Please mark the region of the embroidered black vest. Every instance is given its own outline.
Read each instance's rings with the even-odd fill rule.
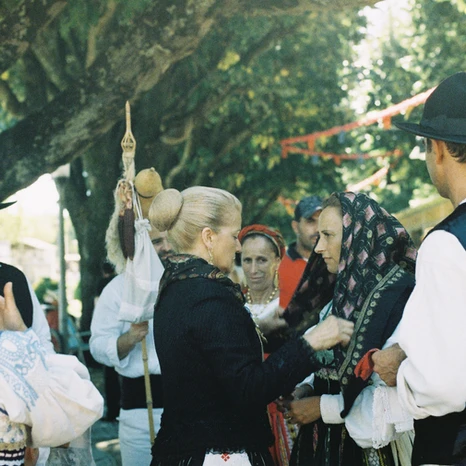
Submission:
[[[466,464],[466,410],[459,413],[453,413],[440,417],[430,417],[420,420],[415,421],[414,425],[415,429],[415,438],[413,450],[412,462],[413,466],[425,464],[433,464],[452,465]],[[429,233],[441,230],[449,232],[455,236],[466,251],[466,202],[456,208],[453,213],[435,227]]]
[[[29,288],[25,275],[20,270],[13,266],[0,262],[0,295],[3,296],[4,285],[8,282],[12,282],[13,286],[13,291],[15,298],[16,304],[20,312],[24,322],[27,327],[31,327],[33,318],[33,306]]]

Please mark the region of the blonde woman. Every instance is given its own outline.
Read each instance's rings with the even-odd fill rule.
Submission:
[[[292,340],[264,361],[260,334],[247,308],[239,286],[227,277],[233,266],[235,253],[241,250],[238,235],[241,229],[241,205],[237,198],[223,190],[206,187],[193,187],[180,192],[173,189],[166,190],[157,195],[150,208],[150,220],[159,230],[168,232],[168,237],[177,254],[168,258],[154,313],[154,335],[162,373],[164,405],[161,427],[154,444],[152,466],[187,465],[193,466],[222,464],[241,465],[273,465],[268,448],[273,441],[265,406],[282,394],[290,392],[299,381],[316,369],[315,351],[348,343],[354,326],[343,319],[333,318],[316,327],[314,331],[305,336]]]

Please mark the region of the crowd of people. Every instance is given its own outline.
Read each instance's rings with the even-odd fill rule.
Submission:
[[[91,326],[90,352],[98,362],[116,371],[112,376],[121,391],[119,407],[107,411],[108,420],[118,419],[122,466],[211,466],[223,464],[247,466],[406,466],[466,464],[466,358],[462,357],[463,333],[466,326],[466,137],[466,72],[446,78],[427,99],[420,124],[398,123],[399,128],[426,139],[426,165],[434,187],[455,206],[453,213],[429,232],[418,252],[405,228],[368,194],[338,191],[325,199],[312,195],[298,202],[291,225],[297,239],[287,246],[281,233],[270,225],[254,224],[242,227],[242,203],[230,192],[210,187],[160,190],[144,213],[150,222],[150,237],[162,269],[152,318],[139,323],[119,320],[126,277],[124,272],[108,279],[97,299]],[[104,400],[90,380],[88,371],[75,357],[54,354],[45,318],[26,278],[17,268],[1,263],[0,272],[0,466],[53,464],[53,449],[69,450],[103,414]],[[233,279],[236,256],[240,255],[244,280]],[[89,449],[83,449],[81,464],[93,464]],[[148,419],[153,419],[156,435],[152,443]]]

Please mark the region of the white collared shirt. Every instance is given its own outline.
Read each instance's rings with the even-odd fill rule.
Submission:
[[[123,360],[118,359],[117,344],[118,338],[130,328],[131,323],[118,320],[119,311],[123,296],[124,280],[124,273],[117,276],[105,287],[97,301],[92,320],[91,327],[90,349],[93,356],[98,362],[114,368],[121,375],[133,378],[145,375],[142,357],[142,344],[138,343]],[[150,374],[160,374],[160,365],[156,354],[153,331],[153,319],[149,319],[149,331],[146,338],[148,355],[149,370]]]
[[[398,393],[401,404],[418,420],[432,415],[439,416],[464,410],[466,399],[466,251],[455,236],[445,231],[435,231],[426,238],[419,251],[416,267],[416,286],[406,306],[400,326],[400,345],[408,356],[400,366],[397,378]]]

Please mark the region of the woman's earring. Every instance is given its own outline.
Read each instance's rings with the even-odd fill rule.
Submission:
[[[273,283],[274,283],[274,287],[277,288],[279,287],[279,281],[278,270],[276,270],[275,273]]]
[[[211,265],[215,265],[213,263],[213,256],[212,249],[208,248],[209,259],[208,263]]]

